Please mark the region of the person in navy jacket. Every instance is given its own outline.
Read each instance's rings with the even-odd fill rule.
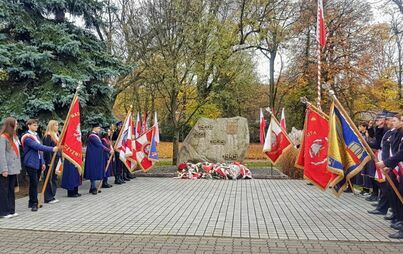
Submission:
[[[37,189],[40,176],[42,171],[46,169],[45,163],[42,152],[58,152],[58,147],[56,146],[54,147],[42,145],[38,135],[36,132],[38,128],[38,121],[34,119],[29,119],[27,122],[28,131],[22,136],[21,140],[23,151],[23,163],[28,174],[30,183],[29,186],[29,201],[28,206],[34,212],[38,210],[38,206]]]
[[[86,154],[84,174],[84,178],[91,180],[91,186],[89,192],[96,196],[97,192],[96,180],[103,180],[105,167],[104,152],[109,152],[107,153],[114,154],[113,150],[103,145],[99,136],[98,136],[101,130],[101,126],[98,124],[94,124],[91,132],[88,137],[87,142]]]
[[[106,171],[104,171],[104,175],[103,179],[102,188],[110,188],[113,186],[109,184],[108,183],[108,177],[110,177],[112,175],[113,171],[113,161],[114,157],[113,156]],[[113,150],[112,144],[110,139],[112,132],[108,127],[106,131],[102,133],[102,143],[105,147],[109,147],[111,151],[112,150]],[[109,152],[105,150],[103,154],[104,156],[104,169],[105,169],[108,162],[110,156],[110,152]]]

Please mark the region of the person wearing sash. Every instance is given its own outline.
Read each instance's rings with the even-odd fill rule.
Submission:
[[[27,122],[28,131],[22,136],[21,140],[23,151],[23,163],[27,172],[29,176],[29,200],[28,207],[35,213],[38,209],[38,192],[37,190],[40,176],[42,171],[46,170],[46,165],[43,157],[42,152],[57,152],[59,147],[55,146],[54,147],[42,145],[40,141],[39,137],[37,133],[38,125],[38,121],[35,119],[29,119]]]
[[[101,130],[101,126],[99,124],[95,124],[92,126],[92,130],[88,137],[87,141],[86,156],[85,163],[84,178],[90,180],[91,186],[89,192],[94,195],[98,194],[96,182],[98,180],[103,180],[104,174],[105,165],[104,156],[104,151],[113,154],[114,152],[110,148],[103,145],[101,140],[99,136],[98,136]]]
[[[53,204],[59,202],[55,197],[57,188],[58,180],[57,175],[58,177],[58,172],[61,167],[61,157],[59,153],[57,153],[55,159],[53,163],[53,168],[50,174],[47,186],[45,191],[44,196],[45,203]],[[47,127],[43,141],[44,145],[53,147],[58,145],[59,141],[58,130],[59,130],[59,126],[58,122],[54,120],[50,120]],[[53,156],[53,152],[44,152],[43,157],[46,165],[45,176],[46,177],[48,173]]]
[[[18,175],[21,170],[21,166],[19,145],[19,141],[16,134],[17,127],[18,125],[16,119],[11,117],[9,117],[4,120],[2,128],[0,132],[0,218],[11,218],[19,215],[15,211],[15,186],[17,179]]]
[[[113,162],[114,156],[110,154],[111,153],[104,150],[103,152],[104,160],[104,175],[103,179],[102,188],[110,188],[113,186],[109,184],[108,183],[108,177],[110,177],[112,175],[113,171]],[[111,135],[111,129],[107,128],[107,131],[102,133],[102,144],[106,147],[107,147],[111,150],[113,150],[112,143],[110,139]],[[105,171],[106,166],[108,163],[110,155],[111,156],[113,156],[110,162],[109,161],[108,169]]]

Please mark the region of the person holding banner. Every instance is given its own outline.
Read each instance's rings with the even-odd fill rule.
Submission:
[[[92,129],[87,141],[86,157],[85,162],[84,178],[91,180],[91,186],[89,192],[94,195],[102,191],[97,191],[96,180],[103,180],[105,167],[105,162],[103,158],[104,151],[108,152],[108,153],[112,154],[115,152],[108,147],[103,145],[101,140],[99,136],[98,136],[101,130],[100,124],[93,124]]]
[[[37,190],[40,176],[42,171],[46,169],[45,161],[41,152],[57,152],[59,147],[55,146],[54,147],[42,145],[40,141],[39,137],[37,133],[38,125],[38,121],[35,119],[29,119],[26,124],[29,130],[22,136],[21,140],[23,151],[23,163],[29,176],[29,199],[28,208],[31,208],[31,211],[36,212],[38,209],[38,192]]]
[[[54,162],[50,178],[44,194],[45,203],[54,204],[60,201],[55,198],[57,187],[57,177],[56,170],[57,166],[61,167],[61,158],[59,152],[56,155],[55,164]],[[58,122],[54,120],[50,120],[47,127],[43,141],[43,145],[54,147],[52,146],[57,146],[59,142],[59,138],[58,133],[59,126]],[[44,159],[46,166],[45,175],[49,174],[48,173],[53,154],[53,152],[44,152],[43,157],[44,155]]]
[[[115,181],[114,183],[119,185],[125,183],[124,179],[123,178],[123,168],[124,166],[122,162],[119,157],[120,156],[119,153],[115,153],[114,166],[115,171],[114,172],[115,177]],[[119,136],[119,134],[122,128],[122,123],[121,121],[116,124],[117,129],[113,132],[112,139],[113,143],[115,144]]]
[[[19,215],[15,211],[15,186],[17,177],[21,170],[20,154],[19,147],[19,142],[16,133],[17,127],[18,125],[16,119],[11,117],[9,117],[4,120],[3,126],[0,132],[0,218],[9,218],[14,217]]]
[[[395,185],[397,185],[400,193],[403,195],[403,143],[403,116],[399,114],[394,117],[397,119],[394,119],[395,125],[398,128],[392,140],[391,155],[388,159],[378,162],[377,165],[379,168],[383,169],[384,173],[389,175]],[[391,205],[395,213],[395,218],[394,223],[391,224],[391,227],[399,231],[395,233],[388,236],[395,239],[403,239],[403,204],[395,193],[391,191],[390,195]]]
[[[104,174],[102,185],[102,188],[110,188],[113,186],[109,184],[108,183],[108,177],[112,175],[113,169],[113,162],[111,161],[108,166],[108,168],[106,171],[104,169]],[[112,144],[110,140],[111,134],[111,129],[107,128],[107,131],[102,133],[102,143],[105,147],[109,147],[111,151],[112,150],[113,150]],[[113,156],[113,155],[110,155],[110,152],[104,151],[103,150],[104,167],[105,168],[108,163],[110,156]],[[113,161],[113,157],[112,158]]]

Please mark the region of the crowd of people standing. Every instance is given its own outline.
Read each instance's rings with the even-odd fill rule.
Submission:
[[[85,160],[83,175],[74,164],[62,157],[59,136],[59,123],[54,120],[50,120],[44,133],[38,132],[39,122],[35,119],[29,119],[26,123],[26,130],[19,135],[21,129],[15,118],[10,117],[3,120],[0,132],[0,218],[11,218],[19,215],[15,209],[15,190],[18,185],[18,176],[22,171],[29,177],[29,195],[28,208],[34,212],[38,210],[38,186],[40,181],[44,179],[49,172],[49,180],[44,193],[44,203],[49,204],[60,202],[55,198],[59,182],[58,175],[61,179],[61,187],[67,190],[67,197],[77,198],[82,195],[77,191],[82,182],[83,178],[90,180],[91,186],[89,192],[95,195],[101,192],[96,183],[101,180],[101,188],[109,188],[113,187],[108,182],[108,177],[115,176],[115,184],[122,184],[136,177],[127,170],[119,158],[119,154],[114,152],[113,143],[117,139],[122,125],[121,121],[116,124],[116,131],[108,126],[102,129],[100,124],[93,124],[91,130],[86,139]],[[50,169],[53,155],[55,156],[53,165]]]

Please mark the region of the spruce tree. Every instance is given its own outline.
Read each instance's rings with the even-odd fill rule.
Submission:
[[[114,89],[111,83],[112,79],[129,71],[127,67],[108,53],[100,31],[102,24],[101,17],[105,9],[104,1],[88,0],[0,0],[0,117],[13,116],[20,120],[24,120],[34,117],[39,118],[42,124],[51,119],[63,120],[66,116],[71,101],[78,83],[82,81],[82,87],[79,93],[81,106],[82,123],[84,128],[92,123],[97,122],[104,124],[113,120],[111,112]],[[78,27],[76,20],[83,24]]]

